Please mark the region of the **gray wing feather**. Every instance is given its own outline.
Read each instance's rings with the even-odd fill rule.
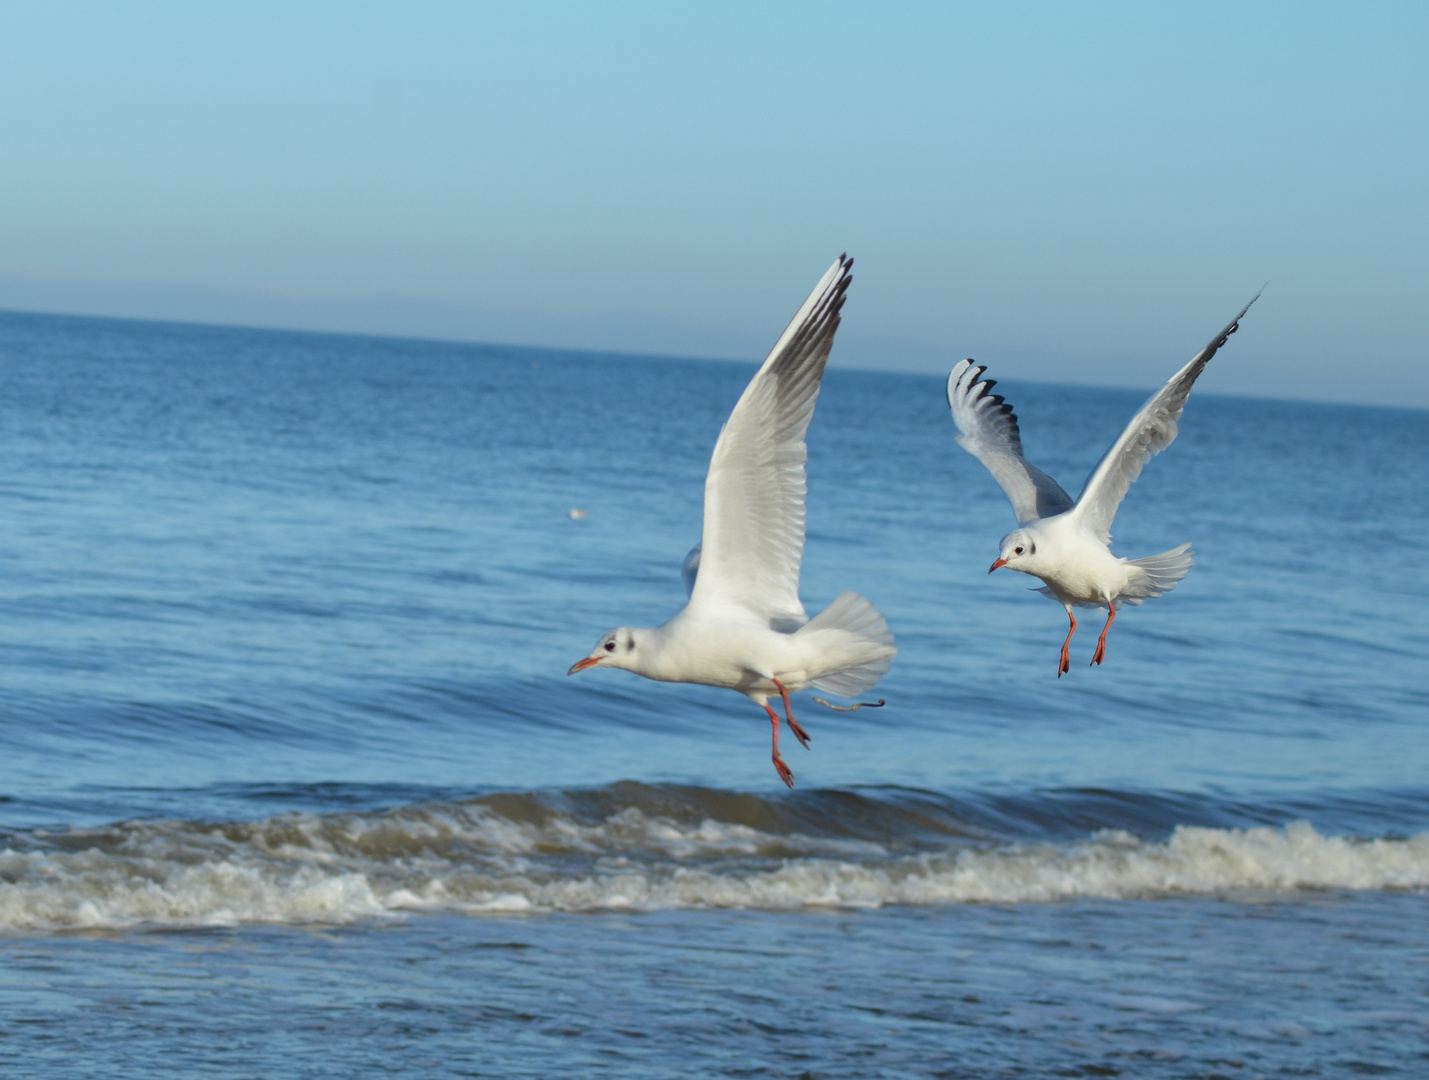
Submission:
[[[692,594],[697,580],[702,550],[702,543],[697,543],[688,553],[683,562],[681,569],[681,576],[687,590],[687,595]]]
[[[805,535],[806,435],[851,278],[852,260],[841,255],[800,308],[736,404],[717,441],[706,480],[702,552],[689,604],[696,607],[743,606],[783,625],[801,625],[808,620],[797,592]]]
[[[1193,385],[1209,361],[1238,328],[1239,322],[1260,295],[1259,291],[1215,338],[1148,400],[1090,474],[1077,502],[1082,524],[1105,543],[1110,543],[1112,522],[1122,500],[1150,457],[1168,447],[1178,434],[1178,422]]]
[[[1019,525],[1064,512],[1073,506],[1073,499],[1055,480],[1027,462],[1023,454],[1018,422],[1012,408],[1001,395],[991,393],[996,380],[980,380],[986,368],[967,358],[952,369],[947,384],[947,397],[953,420],[959,431],[956,441],[985,466],[1009,498]]]

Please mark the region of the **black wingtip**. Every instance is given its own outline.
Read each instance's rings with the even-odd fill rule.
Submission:
[[[1224,330],[1198,356],[1207,361],[1225,344],[1230,336],[1238,331],[1240,322],[1255,302],[1259,299],[1268,283],[1268,280],[1261,288],[1248,302]]]
[[[1236,317],[1233,323],[1237,324],[1246,314],[1254,303],[1256,303],[1263,293],[1268,284],[1268,280],[1247,303]]]
[[[842,265],[842,274],[834,289],[834,301],[840,310],[852,281],[851,268],[853,264],[853,259],[844,254],[839,257]]]

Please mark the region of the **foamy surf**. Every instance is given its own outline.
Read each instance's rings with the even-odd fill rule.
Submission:
[[[1001,839],[941,821],[933,839],[929,821],[904,807],[864,799],[849,819],[882,842],[840,827],[803,831],[771,816],[781,806],[750,795],[633,787],[567,796],[497,795],[460,803],[421,804],[375,814],[290,814],[248,823],[132,822],[93,830],[17,835],[0,854],[0,931],[108,930],[144,926],[206,927],[246,924],[340,924],[430,910],[471,914],[732,908],[782,910],[920,905],[1049,903],[1085,898],[1152,899],[1179,896],[1286,896],[1326,890],[1429,890],[1429,832],[1401,838],[1327,836],[1307,823],[1252,828],[1176,827],[1166,839],[1145,840],[1124,829],[1101,829],[1069,843]],[[693,813],[719,806],[725,819]]]

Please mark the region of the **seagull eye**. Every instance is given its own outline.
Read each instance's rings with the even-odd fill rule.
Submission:
[[[1015,554],[1020,555],[1024,553],[1024,549],[1021,545],[1015,548]]]
[[[616,645],[615,641],[612,640],[605,643],[605,647],[606,651],[611,652],[615,651]]]

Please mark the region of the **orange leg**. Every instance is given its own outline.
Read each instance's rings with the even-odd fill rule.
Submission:
[[[779,752],[778,739],[780,719],[773,709],[766,702],[763,706],[770,717],[772,725],[772,757],[773,763],[782,781],[790,788],[794,788],[794,775],[782,758]]]
[[[810,737],[793,716],[788,692],[784,685],[777,679],[772,679],[782,696],[786,720],[792,732],[806,749],[810,748]]]
[[[1068,609],[1070,624],[1070,629],[1062,647],[1059,667],[1058,678],[1069,671],[1069,646],[1077,626],[1075,617],[1072,611]]]
[[[1091,666],[1100,665],[1104,659],[1106,636],[1116,615],[1115,607],[1109,605],[1109,616],[1101,634],[1091,662]]]

